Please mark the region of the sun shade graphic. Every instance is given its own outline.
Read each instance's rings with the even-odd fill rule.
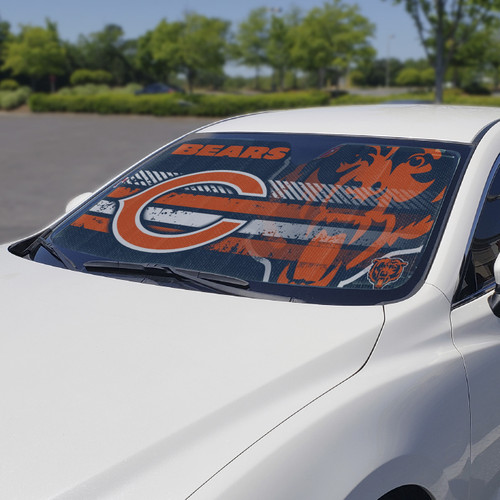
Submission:
[[[89,235],[82,250],[89,254],[131,261],[156,262],[212,272],[220,272],[252,281],[301,286],[341,288],[382,289],[398,287],[409,279],[417,265],[428,240],[459,160],[459,153],[438,149],[346,143],[300,155],[294,155],[294,146],[290,142],[225,138],[191,139],[154,158],[114,186],[100,201],[71,223],[72,230],[86,231]],[[67,236],[65,244],[71,248],[73,239]]]

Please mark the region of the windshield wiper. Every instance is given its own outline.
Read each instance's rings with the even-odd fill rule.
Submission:
[[[77,266],[63,253],[59,250],[46,239],[48,235],[40,235],[30,246],[27,253],[30,253],[34,250],[42,247],[50,253],[54,257],[58,260],[68,269],[73,270],[77,270]]]
[[[117,274],[131,276],[139,276],[152,279],[157,278],[173,278],[178,281],[190,284],[195,284],[222,293],[233,295],[256,298],[267,298],[275,300],[291,301],[289,297],[282,297],[249,290],[249,282],[235,277],[220,274],[184,269],[180,269],[175,267],[152,263],[140,264],[142,263],[98,260],[84,263],[85,269],[89,272],[93,272],[107,274]]]

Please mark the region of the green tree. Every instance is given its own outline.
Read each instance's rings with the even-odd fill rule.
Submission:
[[[388,62],[386,58],[378,59],[367,58],[366,60],[360,61],[357,65],[356,72],[350,76],[354,84],[361,85],[365,85],[371,87],[380,87],[386,85],[387,69],[389,70],[388,74],[389,78],[388,84],[391,85],[395,82],[396,76],[403,67],[403,63],[396,58],[390,58]]]
[[[206,73],[219,74],[223,71],[223,67],[226,61],[227,39],[230,22],[216,18],[208,18],[202,15],[191,13],[187,13],[183,25],[183,29],[178,42],[180,62],[180,66],[185,74],[188,83],[189,91],[192,92],[197,73],[202,71]]]
[[[414,66],[408,66],[400,70],[396,78],[396,84],[400,86],[427,87],[429,87],[433,85],[435,77],[434,69],[429,67],[422,69],[418,68]]]
[[[2,67],[5,59],[5,53],[7,42],[11,39],[12,35],[10,31],[10,23],[1,19],[0,16],[0,67]],[[8,73],[0,72],[0,79],[2,79],[8,75]]]
[[[169,84],[170,74],[179,70],[181,63],[181,59],[178,44],[184,25],[180,22],[175,22],[169,23],[166,19],[162,19],[152,32],[147,34],[139,40],[139,47],[138,54],[141,66],[146,67],[150,64],[150,72],[155,78],[163,81]]]
[[[495,10],[500,9],[500,0],[392,0],[397,4],[404,4],[407,11],[415,23],[421,43],[425,50],[428,58],[435,68],[435,101],[441,103],[443,99],[443,89],[445,73],[451,62],[459,49],[470,41],[471,37],[476,33],[487,28],[496,18]]]
[[[150,36],[149,42],[145,40],[141,50],[142,57],[151,57],[151,61],[159,66],[163,66],[164,75],[168,76],[173,71],[185,73],[190,93],[192,91],[198,72],[205,77],[209,74],[220,77],[226,60],[226,46],[229,27],[229,22],[216,18],[210,18],[194,13],[187,13],[182,21],[170,23],[164,19],[159,23]]]
[[[0,19],[0,58],[3,57],[4,52],[6,44],[12,36],[11,32],[10,31],[10,23],[1,19],[1,16]]]
[[[432,88],[433,85],[435,81],[435,72],[434,68],[425,68],[427,69],[423,69],[420,73],[420,77],[421,85],[425,87]]]
[[[420,78],[420,72],[415,68],[407,67],[409,68],[403,68],[398,74],[396,78],[396,84],[400,86],[420,86],[421,83]]]
[[[166,58],[163,57],[164,53],[162,49],[163,39],[163,25],[167,23],[163,19],[154,30],[149,30],[143,35],[138,38],[137,43],[137,51],[135,57],[135,65],[140,78],[141,83],[149,83],[159,81],[169,83],[170,73],[176,68],[172,65],[172,61],[167,54]],[[176,42],[174,37],[172,43]]]
[[[26,25],[22,26],[20,34],[7,41],[5,49],[5,58],[2,68],[10,70],[15,75],[28,75],[32,80],[32,86],[35,87],[37,80],[46,76],[50,77],[52,91],[54,88],[55,75],[59,75],[65,72],[66,66],[65,50],[60,41],[55,23],[48,20],[46,22],[46,28]]]
[[[109,84],[112,79],[112,74],[104,70],[98,70],[78,69],[71,73],[70,79],[70,83],[74,86],[78,85],[93,84]]]
[[[136,50],[136,45],[135,41],[125,39],[123,30],[119,25],[113,24],[108,24],[100,31],[92,33],[88,36],[80,35],[77,45],[77,51],[78,67],[95,70],[105,70],[110,72],[113,76],[114,83],[121,85],[135,79],[134,62]]]
[[[472,35],[467,43],[459,47],[450,63],[450,73],[456,87],[470,86],[472,84],[480,84],[482,77],[488,74],[492,75],[495,88],[498,84],[498,72],[500,64],[500,19],[486,27],[486,28],[476,32]]]
[[[484,55],[485,61],[485,66],[491,69],[493,74],[493,85],[495,90],[499,88],[500,82],[500,32],[497,30],[489,30],[487,37],[488,42],[485,47]]]
[[[345,4],[340,0],[331,0],[329,3],[325,3],[322,8],[314,8],[307,14],[302,23],[293,29],[292,36],[294,41],[292,49],[292,56],[298,68],[311,72],[318,72],[318,86],[323,88],[328,71],[335,76],[347,72],[351,64],[375,52],[368,42],[368,38],[374,35],[374,26],[361,14],[357,5],[351,6]]]
[[[276,11],[271,11],[272,14],[269,26],[268,40],[266,48],[266,56],[267,62],[274,72],[277,81],[277,85],[280,90],[284,90],[284,84],[285,74],[287,70],[292,69],[293,64],[291,51],[293,45],[292,30],[300,24],[301,20],[299,9],[294,8],[289,13],[284,15],[276,15]],[[278,10],[278,14],[282,11]]]
[[[232,47],[232,54],[234,58],[244,65],[251,67],[255,69],[255,88],[259,90],[260,86],[259,80],[261,68],[268,63],[268,57],[267,53],[269,41],[269,26],[270,22],[268,9],[264,7],[251,10],[246,20],[239,24],[237,32],[235,36],[235,42]],[[276,27],[276,33],[280,28]],[[277,41],[272,43],[278,43]]]

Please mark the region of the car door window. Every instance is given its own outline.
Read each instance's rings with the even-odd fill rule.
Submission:
[[[500,168],[496,173],[494,177],[482,206],[469,251],[466,260],[460,286],[457,292],[455,301],[462,301],[485,289],[490,287],[494,282],[493,266],[500,250]]]

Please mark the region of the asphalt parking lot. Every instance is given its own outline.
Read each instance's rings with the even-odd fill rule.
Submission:
[[[174,118],[157,118],[153,117],[10,113],[0,113],[0,244],[28,235],[45,226],[60,215],[71,198],[83,192],[92,191],[152,151],[182,134],[212,121],[208,119],[188,117]]]

